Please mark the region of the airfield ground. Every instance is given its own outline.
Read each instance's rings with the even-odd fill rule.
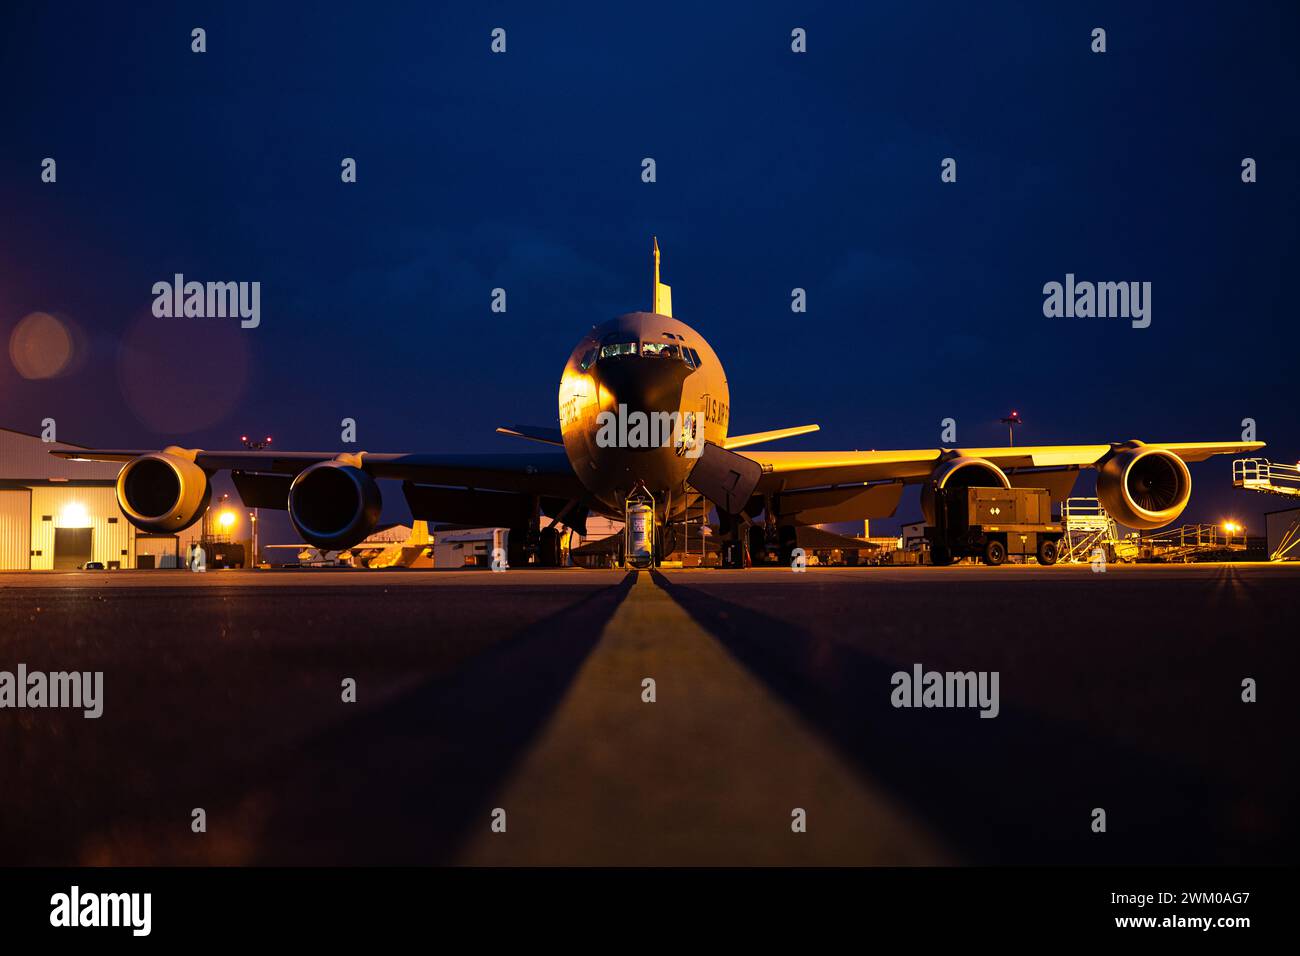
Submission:
[[[1256,863],[1293,859],[1296,833],[1297,623],[1300,619],[1300,566],[1216,565],[1068,567],[671,570],[656,574],[581,570],[88,572],[0,574],[0,670],[103,671],[103,717],[68,710],[0,709],[0,864],[373,863],[601,864]],[[895,708],[892,674],[923,670],[998,672],[999,715],[981,719],[978,708]],[[1242,702],[1244,679],[1257,681],[1257,703]],[[195,807],[206,811],[206,833],[191,829]],[[1106,833],[1093,832],[1094,809],[1106,810]],[[356,703],[342,701],[344,680],[356,681]],[[807,832],[791,829],[802,809]]]

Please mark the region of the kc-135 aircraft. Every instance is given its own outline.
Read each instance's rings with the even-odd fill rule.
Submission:
[[[819,430],[816,424],[731,436],[729,384],[719,357],[700,333],[672,316],[671,289],[660,281],[660,252],[654,241],[653,311],[628,313],[593,328],[575,346],[563,370],[559,392],[559,427],[515,426],[496,431],[563,450],[489,455],[348,452],[214,451],[169,446],[161,450],[61,450],[50,454],[73,459],[125,462],[115,483],[119,505],[131,524],[149,533],[174,533],[194,524],[208,507],[211,475],[227,468],[246,507],[285,509],[302,539],[320,549],[343,550],[368,537],[381,515],[381,494],[375,479],[400,479],[414,519],[510,529],[508,564],[554,566],[560,562],[559,524],[583,533],[589,514],[623,519],[628,498],[648,491],[655,503],[657,560],[673,552],[678,530],[713,504],[724,539],[724,564],[742,567],[744,542],[755,552],[775,548],[788,565],[798,526],[893,516],[905,484],[922,484],[922,508],[932,525],[936,492],[963,487],[1046,487],[1055,501],[1067,497],[1081,468],[1097,468],[1097,494],[1107,512],[1122,525],[1140,529],[1160,528],[1176,519],[1190,499],[1191,481],[1186,462],[1262,449],[1263,442],[1113,442],[1088,445],[925,449],[890,451],[755,451],[756,446]],[[609,420],[671,416],[678,425],[673,437],[652,443],[627,441],[624,429],[612,441]]]

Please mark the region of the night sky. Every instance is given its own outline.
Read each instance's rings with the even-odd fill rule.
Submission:
[[[1002,417],[1015,407],[1026,420],[1016,443],[1238,439],[1249,416],[1277,461],[1300,457],[1293,382],[1300,346],[1292,287],[1300,260],[1297,232],[1300,8],[1295,3],[857,4],[456,4],[310,4],[297,9],[227,2],[199,5],[6,4],[0,19],[0,342],[32,311],[52,313],[74,331],[75,354],[56,378],[26,379],[0,349],[0,426],[35,433],[52,416],[61,440],[105,447],[236,447],[241,432],[271,433],[280,448],[338,449],[341,418],[357,419],[360,448],[372,451],[532,451],[535,447],[492,433],[502,423],[556,424],[559,372],[573,344],[590,325],[649,305],[649,236],[657,233],[677,315],[711,340],[729,372],[735,434],[818,421],[823,431],[779,448],[918,448],[938,446],[941,418],[956,418],[958,445],[1004,444]],[[261,327],[244,331],[234,319],[154,318],[151,287],[178,272],[198,281],[261,281]],[[1044,318],[1042,286],[1070,272],[1083,280],[1152,282],[1152,326],[1135,330],[1125,319]],[[1242,517],[1255,533],[1280,500],[1232,490],[1228,457],[1195,466],[1189,521]],[[790,52],[792,28],[807,28],[808,53]],[[791,313],[791,288],[807,289],[808,313]],[[958,160],[958,182],[940,183],[942,158]],[[357,159],[358,183],[340,182],[342,158]],[[507,289],[508,313],[490,312],[492,288]],[[507,53],[489,52],[492,28],[507,30]],[[1258,160],[1258,183],[1241,182],[1242,158]],[[206,28],[208,53],[190,52],[193,27]],[[1107,53],[1090,52],[1092,28],[1107,29]],[[42,158],[57,159],[57,183],[41,183]],[[657,183],[641,182],[642,158],[657,160]],[[402,516],[397,488],[386,489],[393,517]],[[916,517],[911,495],[897,517]]]

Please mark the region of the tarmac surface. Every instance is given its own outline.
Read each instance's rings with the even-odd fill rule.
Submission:
[[[990,567],[615,571],[133,571],[0,574],[0,671],[103,671],[103,717],[86,720],[78,710],[0,708],[0,864],[288,864],[365,863],[745,865],[992,863],[1270,863],[1295,859],[1297,622],[1300,618],[1300,566],[1203,564],[1170,566]],[[922,670],[998,672],[998,716],[988,719],[976,707],[895,708],[892,674]],[[1257,702],[1242,702],[1243,679],[1257,681]],[[205,810],[207,832],[192,832],[193,809]],[[345,679],[356,680],[356,702],[342,700]],[[1105,810],[1106,832],[1093,832],[1096,807]]]

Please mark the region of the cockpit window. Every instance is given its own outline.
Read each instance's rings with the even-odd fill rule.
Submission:
[[[666,358],[675,360],[680,358],[680,351],[678,345],[671,343],[647,342],[641,344],[641,354],[646,357],[653,357]]]
[[[636,355],[638,350],[638,343],[634,341],[630,342],[617,342],[604,345],[600,351],[600,358],[603,359],[629,355]]]
[[[698,368],[702,366],[702,361],[697,351],[693,349],[686,349],[694,361],[694,366]]]
[[[594,364],[597,352],[594,348],[586,351],[583,355],[580,361],[580,370],[585,372]]]
[[[692,351],[683,345],[681,350],[683,359],[688,366],[693,369],[696,368],[696,363],[693,357]]]

